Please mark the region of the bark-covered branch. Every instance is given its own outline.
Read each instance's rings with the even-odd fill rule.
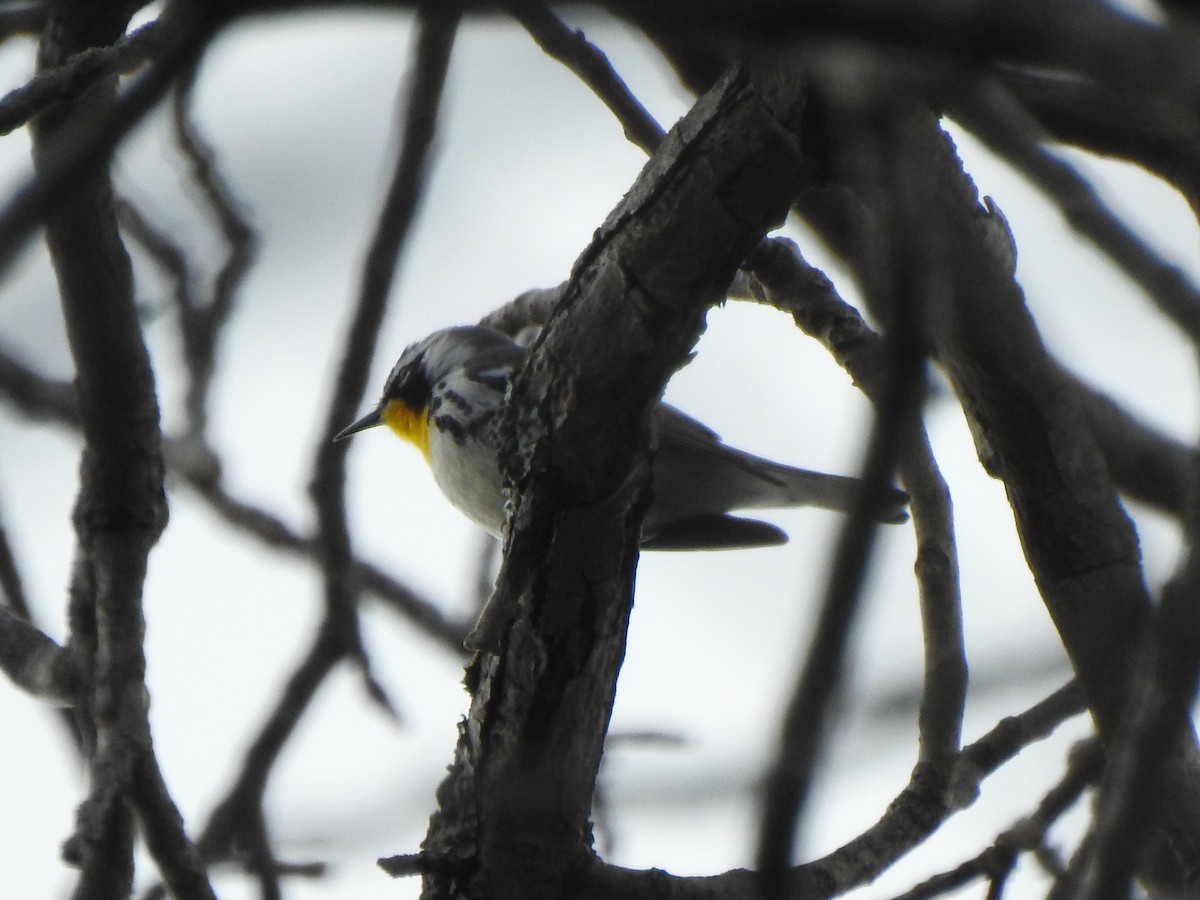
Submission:
[[[925,122],[926,163],[936,172],[939,188],[929,199],[929,215],[957,225],[944,233],[954,241],[949,272],[954,284],[952,307],[938,321],[934,337],[937,356],[948,371],[969,418],[982,465],[1005,484],[1027,560],[1085,692],[1102,737],[1109,743],[1120,735],[1138,668],[1135,657],[1150,608],[1134,532],[1117,499],[1099,448],[1071,384],[1046,353],[1014,279],[1003,219],[980,206],[945,137]],[[1166,776],[1173,802],[1164,811],[1164,827],[1186,871],[1200,864],[1200,807],[1193,775],[1197,763],[1194,743],[1181,746]]]
[[[471,672],[472,706],[422,852],[427,864],[425,897],[443,897],[463,889],[485,890],[490,898],[556,896],[591,860],[589,809],[625,638],[643,499],[648,410],[698,337],[706,307],[720,299],[745,254],[783,214],[803,180],[798,142],[804,107],[800,84],[768,74],[738,71],[711,92],[675,128],[584,254],[514,388],[510,403],[508,469],[519,492],[498,586],[475,637],[482,650]]]
[[[109,76],[133,72],[161,50],[160,23],[156,21],[148,23],[110,46],[87,48],[71,55],[60,66],[42,71],[21,87],[10,92],[0,99],[0,135],[4,135],[29,122],[38,114],[54,105],[74,101],[92,87]]]
[[[902,446],[901,477],[911,496],[910,507],[918,537],[917,569],[925,643],[925,682],[921,703],[919,763],[907,787],[875,826],[830,856],[808,865],[806,870],[844,889],[871,879],[935,829],[953,807],[950,796],[957,765],[966,680],[966,659],[963,645],[957,563],[949,492],[939,473],[923,429],[919,429]],[[886,402],[887,362],[882,339],[837,294],[831,282],[820,272],[807,266],[791,242],[772,240],[763,243],[751,256],[749,266],[758,280],[763,301],[791,314],[801,330],[820,341],[875,403]]]
[[[127,898],[132,883],[135,810],[148,830],[161,830],[173,846],[188,846],[182,823],[164,787],[149,806],[134,788],[138,771],[157,774],[146,699],[142,595],[148,556],[167,521],[155,382],[134,304],[130,263],[119,236],[104,154],[92,147],[86,166],[70,164],[74,144],[106,141],[116,131],[94,123],[117,121],[113,83],[90,91],[81,101],[42,115],[35,130],[34,157],[43,185],[69,185],[72,190],[32,207],[45,221],[46,239],[59,284],[62,309],[76,371],[75,386],[84,441],[74,522],[78,546],[71,589],[70,650],[77,658],[83,681],[80,711],[91,785],[64,853],[80,868],[76,897]],[[124,33],[128,11],[65,2],[54,9],[40,45],[40,65],[51,68],[87,47],[107,45]],[[187,888],[180,896],[211,899],[213,892],[192,853],[173,853],[155,856],[168,881]]]
[[[0,605],[0,668],[14,683],[33,696],[56,705],[72,706],[78,699],[81,679],[77,660],[73,653],[59,645],[37,628]]]
[[[163,26],[159,33],[162,43],[153,63],[128,86],[103,114],[93,113],[76,119],[68,137],[47,135],[41,142],[35,175],[16,191],[0,216],[0,272],[7,271],[16,255],[50,211],[60,209],[62,203],[84,185],[97,169],[105,166],[120,142],[161,100],[181,72],[193,66],[220,23],[209,17],[205,4],[188,0],[176,0],[162,14]],[[62,65],[75,53],[89,48],[82,47],[59,55],[49,65]],[[108,89],[102,81],[95,90]],[[109,42],[115,41],[117,36],[107,36]]]
[[[1073,228],[1110,258],[1194,343],[1200,343],[1200,291],[1182,270],[1164,261],[1154,249],[1102,202],[1094,188],[1075,168],[1049,151],[1040,141],[1045,137],[1034,119],[998,79],[984,83],[978,91],[952,105],[952,113],[983,140],[987,145],[1031,180],[1056,205]]]
[[[1047,831],[1079,798],[1086,789],[1094,784],[1100,774],[1102,757],[1099,747],[1094,741],[1087,741],[1076,748],[1063,777],[1045,796],[1033,812],[1002,832],[991,845],[978,855],[947,872],[933,877],[893,900],[922,900],[948,894],[976,880],[985,879],[989,882],[989,896],[1000,896],[1021,854],[1032,853],[1061,873],[1061,865],[1047,846]]]

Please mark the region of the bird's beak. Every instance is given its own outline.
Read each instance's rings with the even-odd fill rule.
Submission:
[[[340,441],[369,428],[382,424],[381,408],[377,407],[357,420],[334,436],[333,441]]]

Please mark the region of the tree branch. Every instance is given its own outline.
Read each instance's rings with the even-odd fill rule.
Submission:
[[[1200,215],[1200,148],[1200,121],[1187,109],[1172,101],[1141,96],[1106,87],[1091,80],[1020,68],[1002,67],[996,75],[1056,140],[1075,145],[1097,154],[1128,160],[1160,175],[1182,192],[1196,214]]]
[[[79,99],[86,91],[109,76],[132,73],[162,50],[161,25],[157,21],[148,23],[110,46],[86,48],[70,56],[60,66],[39,72],[30,81],[0,98],[0,135],[6,135],[29,122],[40,113],[57,104],[72,102]]]
[[[1117,265],[1194,344],[1200,344],[1200,292],[1181,269],[1165,262],[1145,241],[1108,209],[1090,184],[1071,166],[1056,157],[1039,142],[1044,139],[1037,121],[997,79],[986,80],[979,89],[951,104],[951,114],[1036,185],[1058,207],[1069,224]]]
[[[919,761],[907,788],[888,808],[882,819],[859,838],[810,867],[846,889],[870,880],[936,828],[947,815],[949,793],[956,764],[966,688],[966,664],[961,631],[961,612],[953,529],[948,490],[940,477],[923,429],[919,429],[903,449],[900,475],[911,496],[911,510],[918,538],[917,569],[925,640],[925,682],[919,719],[921,742]],[[791,241],[765,240],[747,262],[758,282],[760,299],[790,314],[805,333],[819,340],[875,403],[887,402],[887,371],[882,338],[872,332],[856,311],[843,301],[822,273],[806,265]]]
[[[1022,713],[1002,720],[996,727],[960,752],[955,773],[957,805],[952,809],[942,806],[940,819],[928,826],[921,821],[920,807],[912,807],[914,793],[909,787],[894,800],[884,818],[894,818],[893,835],[899,835],[906,822],[900,810],[912,809],[919,819],[907,823],[907,844],[881,843],[870,837],[879,825],[825,857],[793,868],[790,874],[789,895],[797,900],[817,900],[837,896],[863,883],[862,854],[877,854],[876,875],[906,852],[921,843],[950,813],[971,805],[978,795],[978,783],[1030,744],[1042,739],[1063,721],[1086,710],[1082,692],[1074,681]],[[762,896],[756,872],[742,868],[715,875],[680,877],[657,870],[631,870],[595,861],[576,884],[576,900],[656,900],[665,896],[678,900],[759,900]],[[398,864],[400,868],[435,864],[431,861],[407,859]]]
[[[264,896],[279,895],[279,869],[269,845],[262,803],[267,781],[280,752],[323,681],[336,664],[348,657],[358,662],[371,697],[385,706],[388,701],[372,677],[358,631],[357,588],[344,509],[344,460],[347,444],[332,442],[361,402],[392,276],[425,180],[436,118],[458,18],[449,13],[434,13],[420,17],[415,42],[416,59],[406,87],[406,115],[402,124],[402,146],[365,264],[359,299],[343,352],[343,361],[327,414],[323,438],[318,446],[310,490],[318,513],[318,533],[313,545],[325,578],[325,615],[309,653],[292,676],[274,712],[250,748],[237,782],[211,817],[199,845],[206,859],[228,858],[239,844],[250,849],[246,867],[257,876]]]
[[[176,0],[162,15],[162,48],[155,62],[130,85],[103,115],[92,115],[76,122],[68,139],[48,138],[39,151],[37,173],[12,195],[12,199],[0,215],[0,273],[6,272],[16,255],[49,211],[57,208],[93,176],[97,168],[105,165],[120,142],[162,98],[180,72],[193,64],[202,52],[218,23],[208,20],[201,10],[206,5],[196,0]]]
[[[73,653],[59,645],[37,628],[5,607],[0,606],[0,667],[16,685],[31,695],[55,705],[72,706],[76,703],[82,686],[78,662]]]
[[[999,896],[1021,853],[1043,851],[1048,830],[1099,777],[1102,758],[1099,746],[1092,740],[1076,748],[1062,780],[1049,791],[1032,814],[1011,826],[999,835],[990,847],[951,871],[932,878],[899,896],[894,900],[922,900],[948,893],[983,877],[992,881],[988,897]]]
[[[1190,751],[1196,744],[1190,712],[1200,678],[1200,612],[1195,601],[1200,592],[1200,513],[1195,483],[1190,494],[1189,553],[1180,569],[1164,587],[1151,627],[1144,633],[1138,659],[1138,675],[1131,689],[1131,701],[1125,712],[1125,726],[1111,745],[1109,763],[1104,774],[1092,838],[1081,861],[1083,875],[1074,896],[1082,900],[1104,900],[1124,891],[1139,865],[1142,848],[1173,804],[1163,791],[1177,789],[1168,778],[1181,772],[1196,773]],[[1174,838],[1172,850],[1185,862],[1193,848],[1187,839]],[[1195,890],[1195,870],[1189,869],[1177,888],[1181,893]]]
[[[544,5],[516,0],[509,4],[510,11],[545,53],[570,69],[606,104],[623,126],[626,138],[648,154],[653,153],[665,138],[665,132],[631,92],[603,53],[586,39],[581,31],[572,31]]]
[[[70,857],[81,869],[75,896],[95,900],[128,897],[133,877],[133,810],[139,808],[133,782],[137,768],[157,771],[147,713],[142,596],[148,555],[166,524],[158,411],[153,375],[134,305],[129,259],[119,238],[106,162],[118,128],[95,123],[129,121],[129,110],[118,112],[111,82],[70,106],[42,114],[34,132],[34,158],[43,192],[25,193],[28,213],[45,219],[47,243],[58,280],[65,323],[76,370],[76,387],[84,445],[74,521],[78,544],[70,607],[71,643],[85,680],[81,713],[91,781],[89,797],[80,807],[75,835],[68,843]],[[128,10],[67,1],[54,7],[40,46],[40,65],[51,66],[88,47],[108,44],[124,32]],[[208,900],[214,896],[202,871],[192,870],[187,897]],[[168,840],[187,845],[177,812],[170,820],[157,816],[155,826],[175,830]],[[8,223],[22,206],[19,198],[4,216]],[[169,868],[179,857],[161,857],[160,863]],[[160,803],[173,807],[164,787]],[[54,186],[72,191],[54,196]]]
[[[1150,610],[1132,526],[1119,506],[1099,450],[1076,399],[1078,395],[1045,351],[1013,277],[1010,241],[1001,216],[983,210],[943,136],[930,127],[925,162],[937,170],[942,188],[928,198],[932,211],[957,226],[946,233],[956,240],[948,273],[954,282],[953,308],[937,322],[937,352],[963,402],[984,468],[1005,482],[1029,565],[1081,682],[1106,745],[1118,740],[1124,726],[1124,711],[1136,679],[1135,653]],[[1167,773],[1172,801],[1164,820],[1187,870],[1200,865],[1200,800],[1192,773],[1197,770],[1195,747],[1190,744]]]
[[[930,188],[912,158],[917,149],[906,121],[914,113],[881,89],[884,82],[865,79],[867,96],[850,127],[858,133],[856,164],[880,208],[882,238],[879,253],[864,261],[877,308],[886,312],[887,329],[884,344],[885,379],[878,400],[864,464],[862,496],[845,523],[836,546],[821,611],[800,678],[786,712],[779,751],[764,788],[764,807],[757,860],[765,897],[774,900],[785,896],[792,849],[816,765],[828,710],[844,668],[844,657],[868,565],[882,495],[892,477],[903,447],[908,447],[917,428],[924,395],[924,318],[939,307],[939,283],[934,274],[945,264],[939,257],[941,242],[911,225],[915,221],[930,225],[935,236],[937,225],[921,215],[920,199]],[[951,734],[926,747],[937,760],[943,782],[948,783],[952,755],[957,749],[957,724]],[[960,656],[959,713],[965,686],[965,667]],[[945,485],[940,486],[941,506],[945,506]],[[818,91],[829,92],[818,75]]]
[[[194,65],[174,90],[171,107],[172,121],[177,143],[191,167],[192,178],[198,186],[226,244],[227,255],[214,277],[211,293],[204,304],[181,307],[179,324],[189,379],[186,403],[189,436],[203,446],[207,446],[208,398],[215,367],[215,355],[219,338],[233,310],[237,293],[253,261],[256,249],[256,234],[241,210],[239,202],[218,168],[216,155],[192,118],[192,95],[198,69]]]
[[[804,106],[797,83],[768,74],[737,72],[709,94],[677,125],[583,256],[512,390],[505,458],[518,493],[501,576],[475,637],[482,651],[471,671],[472,706],[423,848],[423,858],[437,864],[425,877],[426,898],[484,890],[490,898],[557,896],[591,860],[590,803],[625,637],[643,498],[647,412],[698,336],[704,311],[722,296],[745,254],[782,215],[802,180],[797,141]]]

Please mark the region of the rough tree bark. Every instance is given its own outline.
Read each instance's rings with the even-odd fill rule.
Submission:
[[[476,639],[484,645],[468,676],[473,697],[451,771],[439,793],[440,808],[425,843],[426,899],[460,895],[521,898],[564,897],[593,861],[589,815],[630,610],[646,467],[647,411],[702,331],[704,312],[723,295],[743,257],[783,215],[804,180],[800,140],[805,102],[801,82],[772,73],[737,70],[724,79],[679,123],[576,265],[570,284],[513,391],[510,475],[518,491],[504,566]]]

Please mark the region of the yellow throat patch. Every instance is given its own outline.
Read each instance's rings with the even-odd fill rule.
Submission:
[[[414,409],[402,401],[394,399],[385,404],[381,413],[381,421],[402,438],[410,442],[418,448],[428,461],[430,456],[429,443],[429,420],[424,409]]]

